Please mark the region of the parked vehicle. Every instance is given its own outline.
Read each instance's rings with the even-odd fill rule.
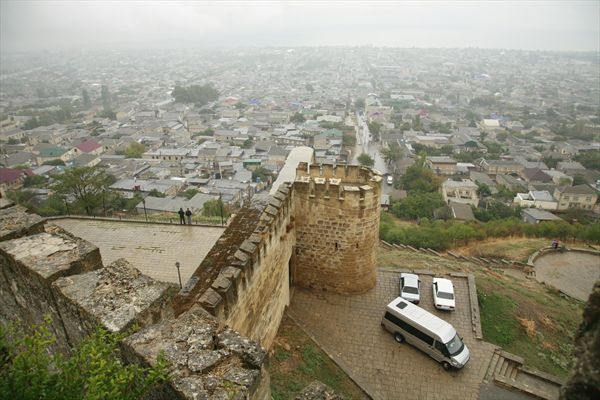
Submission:
[[[414,274],[408,273],[400,273],[400,297],[401,297],[415,304],[419,304],[420,300],[420,281],[418,276]]]
[[[393,177],[392,175],[388,175],[386,179],[386,181],[388,185],[392,185],[393,183]]]
[[[467,347],[452,325],[418,306],[398,297],[387,305],[382,321],[382,326],[394,335],[395,340],[400,344],[405,341],[422,351],[440,363],[446,371],[452,368],[462,369],[470,359],[470,353]]]
[[[433,278],[433,295],[434,305],[437,309],[453,311],[455,308],[455,298],[453,286],[451,280],[444,278]]]

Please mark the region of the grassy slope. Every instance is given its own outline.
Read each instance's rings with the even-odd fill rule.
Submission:
[[[425,269],[440,273],[455,271],[471,272],[475,274],[480,303],[482,327],[485,340],[503,347],[505,350],[521,356],[525,359],[526,366],[563,377],[568,374],[572,358],[571,353],[574,334],[581,321],[582,303],[572,299],[562,297],[559,292],[546,287],[533,280],[517,278],[470,263],[405,251],[392,251],[381,249],[378,257],[380,266],[391,268],[416,269]]]
[[[529,256],[541,248],[550,246],[551,240],[543,238],[508,237],[510,238],[493,238],[482,241],[474,242],[467,246],[463,246],[453,250],[458,253],[470,256],[493,257],[510,259],[525,262],[527,262]],[[573,241],[569,241],[564,244],[569,247],[574,247],[587,248],[588,246],[583,242]]]
[[[366,398],[361,390],[293,321],[286,316],[281,323],[275,343],[271,352],[269,369],[271,380],[272,395],[274,400],[282,400],[293,399],[304,388],[314,380],[320,381],[331,387],[338,394],[348,399],[362,399]]]

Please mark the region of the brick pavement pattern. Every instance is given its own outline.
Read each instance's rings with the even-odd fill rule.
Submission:
[[[451,277],[455,290],[457,309],[453,312],[438,311],[433,307],[432,292],[432,275],[419,275],[422,282],[420,306],[452,324],[463,338],[471,354],[470,362],[461,370],[447,372],[434,360],[410,345],[396,343],[392,335],[379,325],[386,305],[399,295],[399,272],[378,270],[376,287],[365,294],[352,296],[344,296],[323,292],[311,292],[296,288],[289,313],[318,344],[370,395],[377,400],[447,399],[478,400],[479,389],[491,360],[495,346],[476,338],[471,325],[470,304],[466,277]]]
[[[187,280],[198,267],[206,255],[224,231],[221,227],[186,226],[178,225],[152,224],[130,222],[75,219],[52,220],[53,223],[99,247],[104,265],[108,264],[119,258],[125,258],[143,273],[157,280],[179,284],[175,262],[179,260],[182,282],[184,286]]]
[[[545,254],[536,259],[534,263],[537,280],[552,286],[562,291],[570,296],[585,302],[591,293],[595,282],[600,278],[600,256],[593,254],[573,251],[562,253],[557,252]]]

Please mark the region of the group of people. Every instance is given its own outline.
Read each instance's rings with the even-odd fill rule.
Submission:
[[[192,223],[192,213],[190,209],[188,207],[186,211],[183,210],[183,208],[180,208],[178,212],[180,219],[180,224],[184,224],[185,226],[187,219],[187,224],[191,225]]]

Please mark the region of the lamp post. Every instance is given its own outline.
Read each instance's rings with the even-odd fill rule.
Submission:
[[[221,226],[225,225],[224,224],[223,207],[222,197],[222,193],[220,191],[219,196],[219,202],[220,210],[221,222]]]
[[[148,221],[148,219],[146,207],[145,198],[142,198],[142,201],[144,209],[145,219],[147,223]]]
[[[180,289],[182,288],[182,284],[180,272],[180,262],[176,261],[178,262],[175,262],[176,269],[177,267],[179,281]]]

